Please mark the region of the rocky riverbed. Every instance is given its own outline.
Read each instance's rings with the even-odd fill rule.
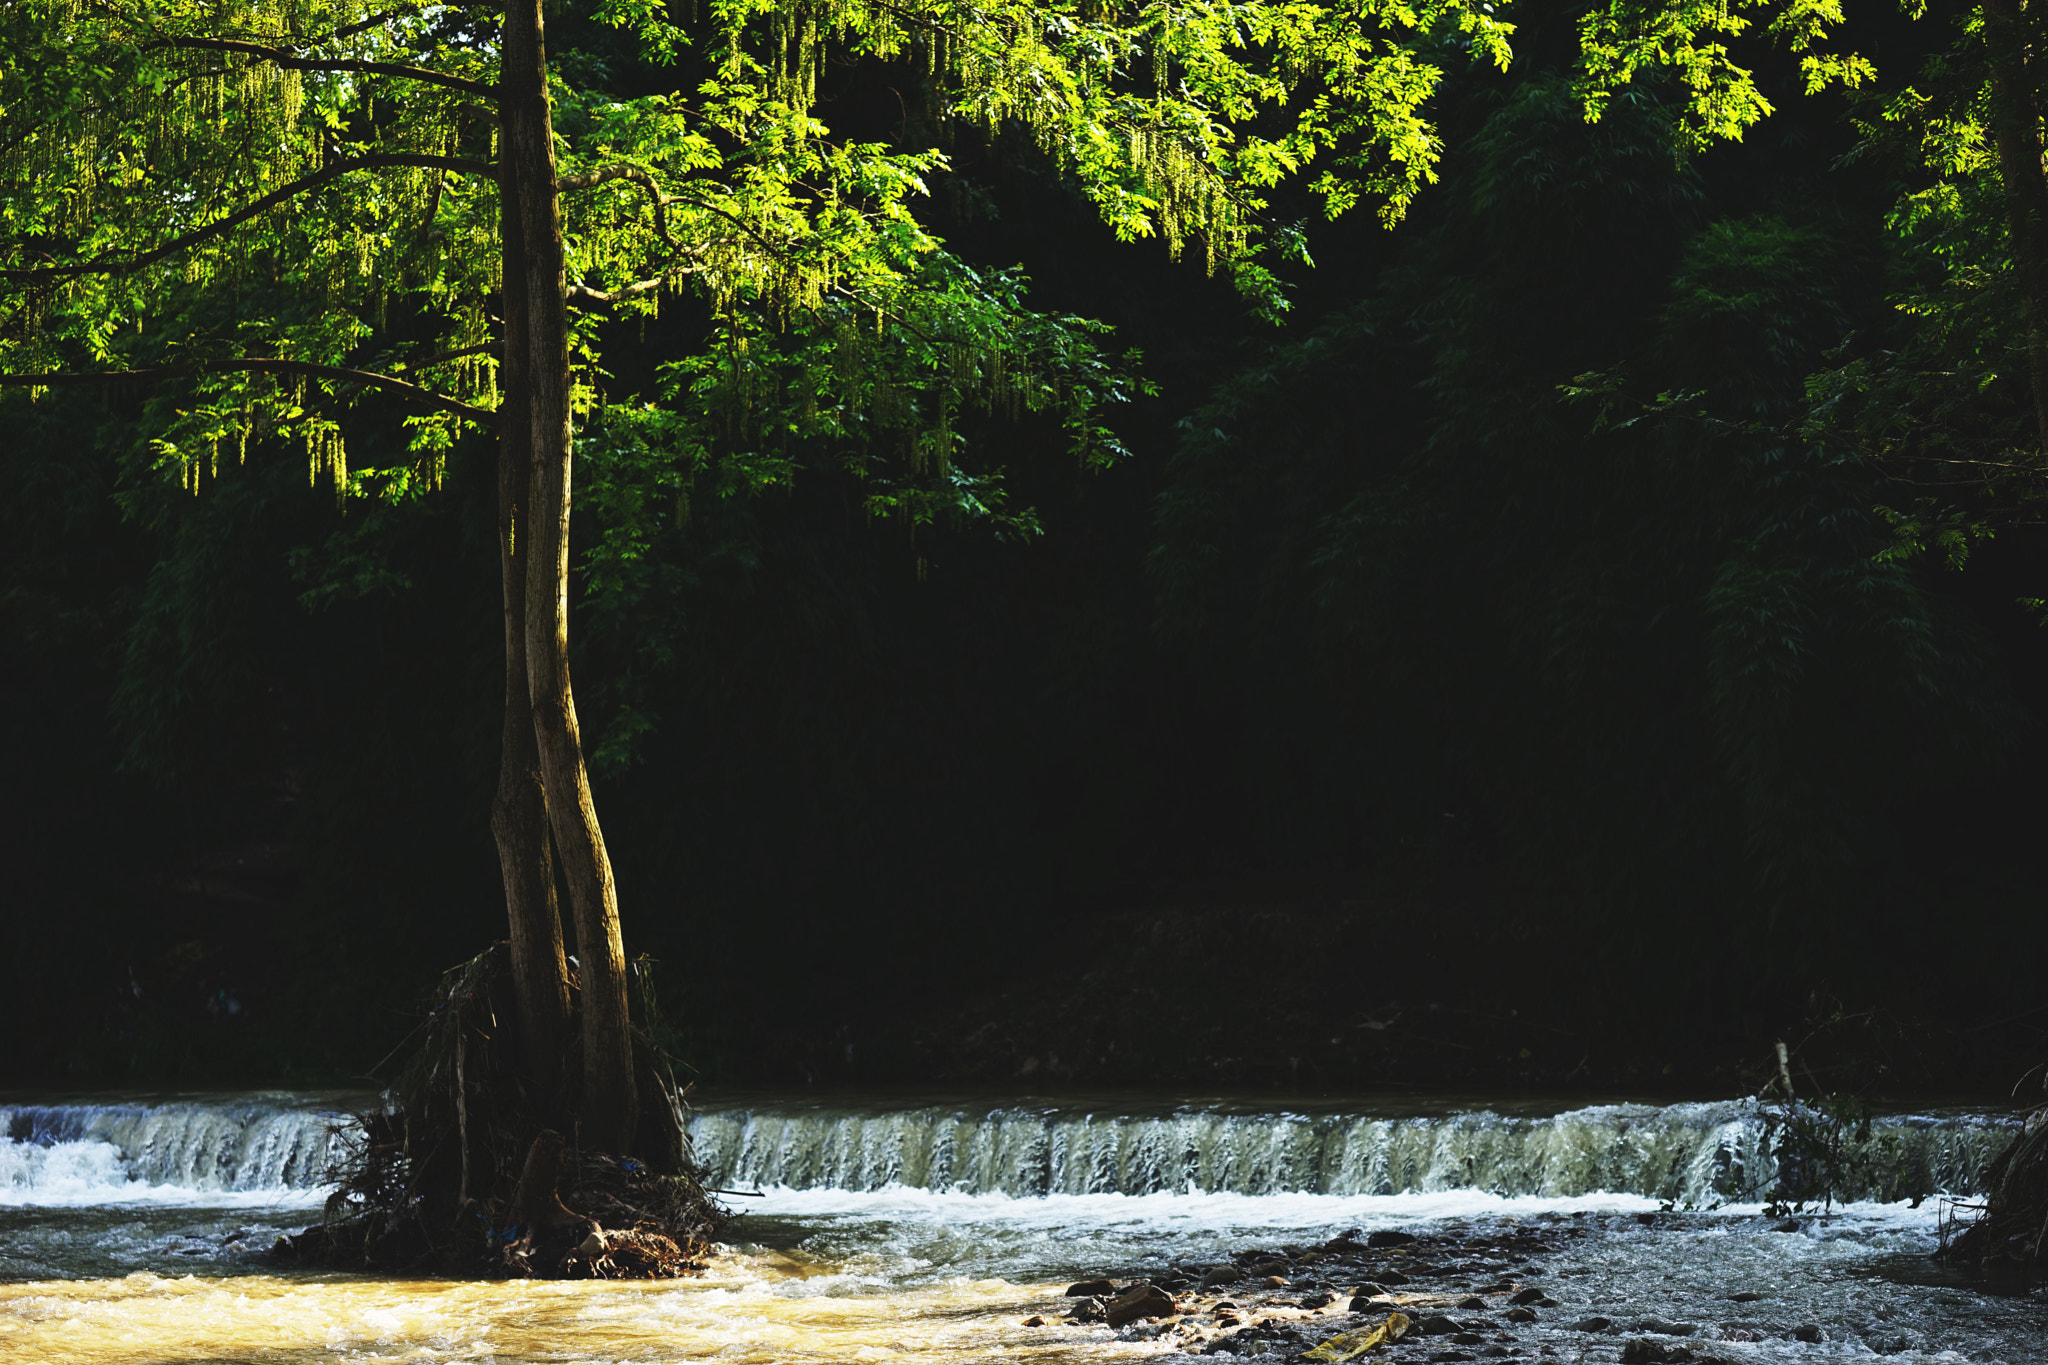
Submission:
[[[1347,1233],[1319,1243],[1247,1246],[1224,1259],[1191,1260],[1106,1275],[1071,1285],[1058,1311],[1025,1319],[1025,1326],[1085,1328],[1122,1341],[1156,1341],[1168,1362],[1200,1356],[1323,1361],[1378,1359],[1439,1362],[1542,1359],[1645,1365],[1739,1365],[1758,1360],[1830,1360],[1881,1356],[2015,1364],[2048,1359],[2048,1333],[2019,1349],[2008,1331],[1996,1345],[1973,1333],[1943,1334],[1887,1298],[2002,1289],[2017,1318],[2047,1327],[2041,1296],[2021,1284],[1963,1286],[1960,1274],[1901,1260],[1844,1302],[1816,1297],[1810,1276],[1787,1269],[1830,1241],[1858,1235],[1851,1220],[1640,1213],[1573,1216]],[[1619,1251],[1638,1267],[1624,1293],[1600,1273],[1600,1262]],[[1639,1262],[1658,1260],[1660,1240],[1668,1246],[1671,1269],[1656,1276],[1665,1292],[1645,1285]],[[1728,1249],[1725,1279],[1702,1265],[1702,1241]],[[1773,1247],[1778,1265],[1741,1252],[1753,1241]]]

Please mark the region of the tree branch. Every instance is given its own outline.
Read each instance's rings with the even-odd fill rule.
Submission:
[[[146,45],[145,50],[166,48],[186,50],[218,51],[256,57],[288,69],[385,75],[433,84],[486,98],[496,99],[497,86],[410,65],[345,59],[318,59],[298,56],[286,49],[235,39],[184,37],[167,37]]]
[[[557,177],[556,186],[559,193],[590,188],[618,179],[632,179],[646,187],[651,188],[649,175],[638,167],[615,165]]]
[[[413,3],[402,4],[354,23],[332,31],[311,41],[315,44],[336,41],[380,26],[404,15],[416,13],[426,5],[415,0]]]
[[[558,192],[589,188],[615,180],[626,180],[639,186],[648,196],[652,205],[656,230],[663,242],[679,254],[683,249],[670,234],[665,207],[676,200],[662,193],[650,174],[636,167],[626,166],[613,166],[557,179]]]
[[[359,170],[393,168],[415,168],[453,170],[496,180],[498,172],[489,163],[443,156],[410,153],[369,155],[332,163],[277,190],[216,221],[127,260],[108,261],[104,257],[74,265],[0,269],[0,282],[43,283],[90,274],[120,274],[142,269],[191,246],[229,230],[302,193]]]
[[[279,358],[244,357],[122,371],[27,374],[0,374],[0,387],[63,387],[148,381],[222,372],[257,372],[300,375],[356,383],[390,392],[404,399],[457,415],[491,427],[499,421],[497,411],[470,405],[399,378],[368,371]]]
[[[783,251],[740,215],[718,205],[689,194],[669,195],[661,191],[651,174],[635,166],[615,165],[557,178],[557,192],[585,189],[613,181],[624,180],[639,186],[649,197],[654,211],[656,228],[663,241],[678,255],[687,254],[687,250],[670,235],[665,210],[671,204],[687,204],[725,219],[757,242],[771,255],[781,255]]]
[[[665,275],[658,277],[641,280],[614,290],[606,291],[579,284],[569,285],[565,292],[565,297],[571,304],[590,304],[607,305],[619,302],[630,297],[660,288],[669,277]]]

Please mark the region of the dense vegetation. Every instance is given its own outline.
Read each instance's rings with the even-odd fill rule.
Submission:
[[[1448,145],[1441,176],[1391,232],[1359,213],[1325,223],[1307,190],[1274,190],[1273,221],[1304,220],[1315,265],[1275,266],[1295,303],[1282,325],[1158,243],[1118,244],[1076,183],[1027,138],[962,130],[917,214],[979,278],[1020,263],[1038,316],[1102,319],[1156,392],[1107,406],[1085,452],[1054,413],[961,412],[961,435],[1002,478],[944,517],[892,516],[839,432],[735,444],[703,418],[718,461],[678,471],[619,417],[584,430],[575,585],[585,734],[633,947],[659,958],[678,1050],[721,1079],[993,1079],[988,1062],[927,1043],[996,988],[1023,1029],[1039,996],[1107,1015],[1136,985],[1168,1026],[1237,1009],[1312,982],[1336,1018],[1392,1000],[1487,1002],[1646,1041],[1614,1047],[1615,1069],[1708,1034],[1734,1055],[1827,997],[1945,1021],[1996,1055],[2040,980],[2047,649],[2032,599],[2048,595],[2022,296],[1994,165],[1947,148],[1931,165],[1920,133],[1978,99],[1971,10],[1872,21],[1876,84],[1804,99],[1784,58],[1754,53],[1777,112],[1739,142],[1696,147],[1677,82],[1642,77],[1588,124],[1573,86],[1575,11],[1529,5],[1510,69],[1458,66],[1432,106]],[[347,1080],[390,1050],[437,972],[504,932],[489,826],[501,695],[493,449],[458,439],[432,492],[341,501],[295,458],[258,448],[194,493],[150,457],[151,398],[121,387],[6,396],[0,494],[10,927],[10,1072],[43,1081]],[[689,416],[700,313],[678,304],[605,330],[606,387]],[[877,60],[828,71],[819,106],[850,136],[926,118],[921,70]],[[564,19],[560,67],[582,86],[631,94],[653,77],[617,32]],[[402,410],[361,404],[346,425],[356,467],[406,465]],[[1170,1048],[1127,1049],[1076,1080],[1160,1079]],[[1298,1083],[1254,1046],[1231,1080]],[[1239,908],[1256,935],[1211,934]]]

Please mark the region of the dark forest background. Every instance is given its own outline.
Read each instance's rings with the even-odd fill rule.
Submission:
[[[820,450],[787,489],[676,501],[590,464],[577,514],[585,551],[629,522],[651,547],[628,573],[579,581],[577,683],[630,951],[655,957],[674,1048],[708,1083],[1352,1086],[1391,1083],[1727,1088],[1781,1036],[1834,1022],[1903,1087],[1985,1086],[2040,1055],[2048,850],[2048,632],[2021,600],[2048,596],[2048,536],[2011,489],[1935,489],[1969,553],[1910,552],[1897,523],[1931,494],[1839,443],[1797,437],[1814,376],[1899,345],[1898,297],[1931,267],[1885,220],[1923,171],[1863,138],[1845,98],[1771,89],[1780,111],[1744,142],[1681,158],[1654,81],[1588,126],[1569,92],[1570,11],[1538,4],[1522,14],[1515,70],[1457,75],[1441,101],[1445,176],[1396,231],[1282,198],[1274,215],[1307,218],[1316,268],[1290,270],[1296,306],[1282,328],[1156,244],[1117,245],[1029,147],[960,137],[928,220],[969,261],[1026,269],[1036,304],[1109,321],[1157,391],[1108,415],[1131,455],[1104,473],[1077,468],[1052,423],[984,421],[973,432],[1044,524],[1037,538],[870,519],[843,465]],[[0,401],[0,849],[7,933],[3,1081],[35,1085],[355,1083],[407,1033],[435,976],[503,933],[487,813],[497,765],[500,646],[490,449],[458,447],[439,493],[338,506],[289,451],[256,450],[195,496],[146,469],[144,394],[79,392]],[[703,320],[679,306],[608,341],[609,391],[653,392],[656,366],[697,346]],[[915,72],[850,68],[824,112],[840,132],[916,117]],[[1955,37],[1944,14],[1876,22],[1864,49],[1902,73]],[[570,30],[576,78],[631,89],[650,79],[598,32]],[[372,461],[401,414],[363,404],[349,438]],[[2010,379],[1974,400],[2023,424],[2024,396]]]

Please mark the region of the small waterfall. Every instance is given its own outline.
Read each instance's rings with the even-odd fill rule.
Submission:
[[[690,1120],[696,1154],[720,1186],[875,1190],[894,1184],[931,1190],[1019,1195],[1185,1192],[1370,1195],[1474,1189],[1506,1196],[1570,1196],[1599,1192],[1635,1194],[1695,1207],[1766,1198],[1778,1173],[1756,1105],[1738,1101],[1664,1106],[1609,1105],[1538,1117],[1506,1117],[1486,1111],[1407,1117],[1186,1108],[1147,1115],[1059,1107],[932,1107],[860,1111],[774,1105],[706,1109]],[[1993,1117],[1953,1114],[1882,1117],[1852,1156],[1836,1198],[1890,1201],[1938,1192],[1959,1195],[1978,1191],[1985,1168],[2010,1138],[2010,1127]]]
[[[345,1117],[289,1098],[255,1096],[209,1100],[0,1106],[0,1202],[118,1198],[139,1188],[162,1187],[207,1193],[315,1190],[331,1182],[329,1173],[345,1159],[354,1128]]]
[[[1120,1106],[947,1104],[895,1108],[777,1100],[707,1107],[689,1119],[695,1151],[719,1187],[872,1190],[898,1185],[936,1191],[1019,1196],[1201,1192],[1374,1195],[1475,1190],[1507,1196],[1640,1195],[1694,1207],[1767,1198],[1780,1170],[1754,1102],[1597,1106],[1537,1118],[1480,1111],[1401,1116],[1363,1106],[1307,1112],[1245,1105]],[[272,1094],[168,1101],[0,1105],[0,1203],[85,1203],[139,1197],[313,1194],[333,1179],[358,1131],[344,1116],[308,1097]],[[1835,1185],[1836,1198],[1890,1201],[1932,1193],[1971,1195],[2011,1134],[2009,1122],[1983,1114],[1950,1113],[1879,1118]]]

